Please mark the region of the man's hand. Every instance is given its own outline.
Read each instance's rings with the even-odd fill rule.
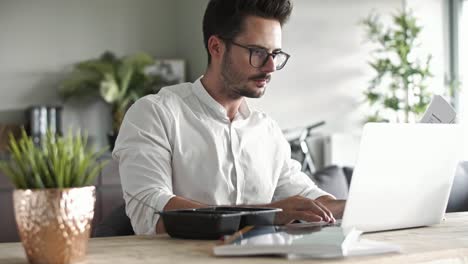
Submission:
[[[295,220],[302,220],[312,222],[316,222],[323,221],[333,223],[336,221],[334,217],[333,212],[325,204],[333,205],[344,204],[344,202],[336,200],[329,196],[324,196],[314,200],[300,196],[296,195],[270,204],[268,206],[279,208],[283,209],[283,212],[277,214],[277,216],[275,220],[276,224],[287,224]],[[335,206],[333,210],[340,214],[338,206]]]
[[[343,215],[346,202],[346,200],[337,200],[330,196],[326,195],[327,196],[322,196],[316,199],[316,201],[320,202],[332,212],[335,218],[340,219],[341,219]]]
[[[165,206],[163,210],[163,211],[180,209],[195,208],[207,207],[207,205],[191,200],[178,196],[174,196],[176,197],[171,198]],[[157,234],[166,233],[166,232],[163,221],[160,217],[156,225],[156,232]]]

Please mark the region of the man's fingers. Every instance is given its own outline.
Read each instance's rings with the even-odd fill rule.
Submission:
[[[294,211],[290,212],[286,212],[288,213],[288,217],[292,220],[301,220],[309,222],[319,222],[324,220],[321,216],[316,214],[309,211]]]
[[[301,220],[309,222],[319,222],[324,221],[322,217],[316,214],[309,211],[286,211],[284,212],[278,213],[275,220],[275,224],[284,225],[284,224],[288,224],[295,220]]]
[[[330,222],[332,218],[329,215],[324,209],[317,204],[319,203],[313,200],[307,199],[304,201],[307,206],[303,206],[301,210],[305,211],[309,211],[314,213],[322,218],[323,221]]]
[[[309,199],[298,195],[280,201],[273,203],[272,202],[272,206],[282,208],[283,212],[276,215],[275,223],[280,224],[286,224],[294,220],[301,220],[313,222],[319,221],[323,221],[332,223],[336,221],[330,209],[326,206],[318,201]]]
[[[334,217],[332,212],[324,205],[320,202],[319,201],[315,201],[318,206],[324,211],[325,211],[328,216],[329,216],[330,220],[329,222],[334,222],[332,223],[336,222],[336,219]]]

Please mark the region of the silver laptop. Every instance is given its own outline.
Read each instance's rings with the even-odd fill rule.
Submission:
[[[443,218],[447,204],[456,168],[461,156],[461,126],[452,124],[404,124],[370,123],[365,125],[361,141],[358,158],[352,178],[349,194],[341,224],[343,228],[355,227],[359,230],[366,232],[425,226],[440,223]]]

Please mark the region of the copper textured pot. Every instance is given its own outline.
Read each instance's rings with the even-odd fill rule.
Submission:
[[[51,264],[60,263],[72,263],[84,260],[86,253],[88,240],[90,235],[91,223],[94,215],[95,195],[95,186],[86,187],[61,189],[39,189],[15,190],[13,196],[15,216],[20,237],[28,259],[31,264],[38,264],[47,263]]]

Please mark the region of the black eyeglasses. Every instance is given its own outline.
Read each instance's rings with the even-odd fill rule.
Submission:
[[[269,53],[266,49],[257,47],[251,47],[237,43],[229,39],[223,39],[237,46],[248,50],[250,54],[249,61],[251,66],[256,68],[260,68],[264,66],[267,62],[269,57],[272,56],[275,66],[275,70],[280,70],[285,66],[287,62],[290,57],[290,55],[282,51],[276,51]]]

